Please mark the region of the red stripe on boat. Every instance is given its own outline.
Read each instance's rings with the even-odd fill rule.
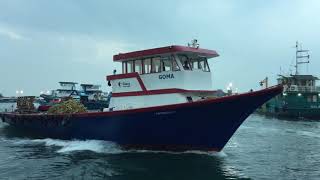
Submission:
[[[276,93],[278,94],[282,92],[283,88],[282,86],[278,85],[279,86],[269,87],[269,88],[257,91],[251,92],[235,95],[222,97],[211,99],[207,99],[200,101],[189,102],[177,104],[165,105],[149,107],[134,109],[123,110],[113,111],[101,112],[85,113],[73,114],[73,116],[81,117],[96,116],[107,116],[120,115],[132,113],[152,112],[153,111],[162,111],[173,110],[177,108],[191,107],[198,106],[205,104],[217,103],[227,101],[231,101],[235,99],[246,97],[253,97],[261,95],[263,95],[271,93]]]
[[[140,75],[136,72],[132,72],[132,73],[121,74],[111,75],[107,76],[107,79],[108,81],[113,80],[120,79],[133,78],[137,77]]]
[[[144,91],[142,92],[146,92],[147,90],[139,74],[137,72],[138,76],[136,77],[142,90]]]
[[[112,97],[117,97],[134,96],[153,95],[165,94],[180,93],[213,93],[217,91],[198,90],[189,90],[173,88],[172,89],[168,89],[150,90],[128,92],[114,93],[113,92]]]
[[[232,101],[239,98],[245,98],[259,96],[267,94],[275,93],[278,94],[282,92],[283,90],[283,86],[281,85],[276,85],[278,86],[269,87],[269,88],[257,91],[251,92],[235,95],[222,97],[211,99],[207,99],[200,101],[189,102],[177,104],[165,105],[149,107],[142,108],[136,109],[120,110],[116,111],[98,112],[91,112],[72,114],[68,114],[69,116],[74,117],[80,117],[101,116],[110,116],[127,114],[134,113],[150,112],[155,111],[162,111],[173,110],[177,108],[191,107],[200,106],[204,104],[218,103],[228,101]],[[2,113],[3,116],[14,117],[37,117],[37,116],[41,117],[45,116],[52,117],[57,117],[64,118],[66,114],[45,114],[47,115],[41,114],[18,114],[6,113]]]

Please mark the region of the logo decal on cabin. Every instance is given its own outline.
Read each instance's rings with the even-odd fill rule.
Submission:
[[[159,75],[159,79],[174,79],[174,75],[172,74],[166,74],[162,75]]]
[[[130,87],[130,83],[128,82],[118,82],[118,86],[121,87]]]

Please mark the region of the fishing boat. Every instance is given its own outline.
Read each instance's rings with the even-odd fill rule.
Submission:
[[[36,132],[46,137],[68,139],[96,139],[116,142],[124,148],[182,151],[187,150],[221,151],[238,128],[251,113],[268,100],[282,92],[282,85],[271,87],[262,90],[221,97],[217,96],[216,91],[212,89],[212,78],[208,60],[220,56],[215,50],[201,49],[195,40],[190,46],[180,46],[176,45],[118,54],[113,57],[114,62],[122,64],[122,73],[109,75],[106,79],[112,88],[112,95],[109,107],[102,112],[91,112],[71,114],[58,114],[36,113],[31,114],[1,113],[2,120],[12,126],[23,131]]]
[[[69,98],[79,101],[85,106],[87,110],[91,110],[93,111],[97,110],[99,111],[103,109],[108,107],[110,98],[109,95],[105,95],[105,93],[100,90],[101,85],[89,84],[80,84],[81,88],[79,91],[76,86],[79,83],[73,82],[59,82],[60,86],[60,88],[56,90],[52,90],[51,93],[43,93],[39,96],[45,100],[43,102],[42,100],[38,109],[41,111],[46,111],[51,107],[56,104],[61,102],[62,99]]]
[[[59,99],[67,97],[70,97],[74,99],[80,99],[78,89],[77,91],[76,85],[79,83],[73,82],[59,82],[60,86],[60,88],[55,90],[49,91],[45,92],[47,93],[41,92],[40,97],[41,97],[47,102],[48,102]]]
[[[320,87],[316,84],[319,78],[313,75],[309,74],[300,74],[300,67],[301,65],[310,63],[309,59],[310,57],[307,50],[302,49],[298,42],[296,42],[296,50],[295,73],[288,75],[280,74],[277,80],[278,84],[283,84],[284,89],[283,93],[280,94],[266,103],[265,105],[258,109],[258,113],[259,112],[266,115],[270,115],[279,117],[299,119],[303,118],[306,119],[320,119]],[[267,83],[267,78],[262,83]]]
[[[82,89],[79,94],[80,94],[80,102],[85,106],[87,110],[103,110],[104,108],[108,108],[110,99],[111,98],[109,94],[105,94],[102,90],[100,90],[101,85],[89,84],[81,84]]]

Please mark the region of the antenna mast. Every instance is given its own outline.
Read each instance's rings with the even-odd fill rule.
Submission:
[[[299,74],[298,67],[299,64],[308,64],[309,62],[310,55],[308,54],[309,50],[303,50],[301,46],[299,50],[299,44],[297,40],[296,45],[296,64],[295,66],[296,70],[295,75],[298,75]],[[309,60],[304,60],[304,59],[308,59]]]

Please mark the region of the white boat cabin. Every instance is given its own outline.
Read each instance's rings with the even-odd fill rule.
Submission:
[[[315,76],[311,75],[292,75],[288,76],[281,76],[281,77],[276,80],[278,80],[278,84],[283,84],[284,88],[284,92],[305,92],[310,93],[314,92],[316,93],[320,92],[320,87],[316,85],[316,82],[320,79]]]
[[[108,84],[112,86],[112,96],[108,110],[121,110],[175,104],[196,101],[208,98],[214,96],[215,91],[212,90],[212,82],[210,69],[207,60],[211,58],[219,56],[217,52],[212,50],[202,49],[195,47],[175,46],[164,47],[115,55],[112,59],[116,62],[122,63],[122,74],[118,74],[107,76]]]
[[[58,97],[62,97],[77,96],[78,92],[77,94],[76,84],[79,84],[75,82],[59,82],[60,86],[60,88],[54,91],[53,94],[54,95]]]
[[[90,84],[82,84],[80,85],[81,87],[81,92],[83,96],[87,96],[88,98],[88,100],[99,100],[103,98],[102,92],[103,93],[101,89],[100,91],[101,86],[100,85]]]

